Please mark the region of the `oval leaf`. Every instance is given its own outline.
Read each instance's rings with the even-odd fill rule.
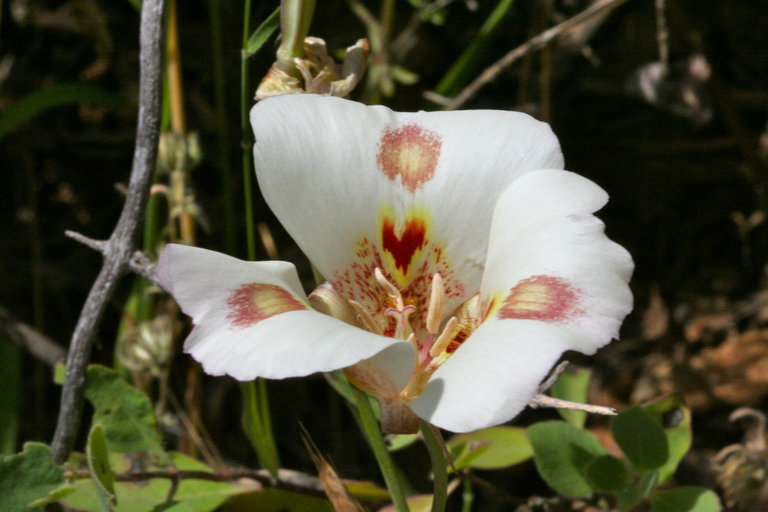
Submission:
[[[684,405],[682,398],[678,395],[669,395],[642,406],[663,426],[667,441],[669,456],[667,461],[659,470],[659,484],[666,484],[674,474],[678,465],[690,448],[692,441],[691,416],[690,408]]]
[[[65,483],[63,467],[54,464],[51,459],[50,447],[41,443],[29,442],[24,444],[24,452],[12,455],[0,456],[0,510],[7,512],[21,512],[29,510],[28,506],[34,501],[45,498],[53,491]]]
[[[109,455],[108,447],[106,437],[103,429],[101,425],[97,423],[93,425],[89,434],[87,442],[87,460],[92,479],[96,487],[99,500],[104,510],[111,510],[111,504],[115,504],[115,493],[114,484],[115,476],[112,470],[108,459]]]
[[[453,461],[457,468],[470,467],[477,469],[497,469],[515,465],[531,458],[533,454],[533,449],[524,429],[515,427],[502,426],[489,428],[465,434],[454,435],[446,444],[452,452],[462,444],[468,445],[469,449],[460,451],[464,456]],[[475,456],[467,460],[461,460],[470,457],[474,452]],[[487,447],[481,451],[482,446]]]
[[[123,452],[150,451],[164,457],[164,453],[152,405],[148,397],[130,385],[112,369],[99,365],[89,365],[87,372],[87,384],[85,396],[95,407],[94,422],[98,422],[103,428],[112,451]]]
[[[528,428],[527,432],[534,451],[534,459],[539,473],[549,486],[561,494],[568,497],[581,497],[592,493],[592,488],[583,471],[593,459],[606,453],[596,437],[590,433],[577,428],[563,421],[552,421],[535,424]]]
[[[551,389],[552,396],[560,399],[578,403],[586,403],[589,384],[591,379],[592,371],[586,368],[577,368],[575,371],[568,367],[560,376]],[[584,425],[587,415],[585,411],[562,409],[557,409],[558,413],[568,422],[575,426],[580,428]]]
[[[640,470],[649,470],[658,468],[664,465],[669,457],[666,435],[660,423],[647,411],[639,407],[632,407],[623,411],[613,419],[612,424],[613,437],[627,458],[634,467]]]
[[[666,512],[670,511],[681,512],[718,512],[723,509],[720,501],[716,494],[712,491],[704,488],[696,487],[680,487],[675,489],[657,492],[651,498],[652,505],[651,512]]]
[[[585,474],[594,489],[603,492],[612,492],[617,491],[625,487],[629,478],[629,473],[620,459],[608,454],[594,458],[585,468]]]

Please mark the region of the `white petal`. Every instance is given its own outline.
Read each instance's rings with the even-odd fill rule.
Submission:
[[[416,282],[413,296],[423,292],[420,278],[428,290],[430,274],[441,272],[448,290],[447,312],[477,291],[485,257],[493,205],[506,186],[523,174],[539,168],[563,166],[558,142],[547,125],[519,112],[479,111],[398,113],[381,106],[368,107],[342,99],[305,95],[273,97],[257,104],[250,113],[256,141],[254,151],[257,175],[262,193],[279,220],[320,271],[345,296],[363,302],[366,290],[377,294],[377,289],[351,291],[361,279],[370,283],[372,268],[378,265],[403,289]],[[393,235],[388,247],[384,248],[384,218],[391,220]]]
[[[591,214],[607,202],[607,194],[593,182],[574,173],[556,170],[544,170],[525,176],[510,186],[500,199],[494,214],[485,273],[481,288],[481,299],[495,302],[491,316],[495,319],[525,319],[552,322],[572,332],[573,336],[569,349],[591,354],[617,336],[622,321],[632,308],[632,295],[628,285],[634,266],[631,256],[626,250],[606,237],[603,223]]]
[[[505,422],[519,413],[536,393],[540,382],[565,350],[576,350],[590,354],[616,336],[621,322],[632,306],[632,297],[627,283],[633,269],[631,257],[625,250],[605,237],[602,223],[591,214],[607,201],[606,193],[592,182],[575,174],[556,170],[544,170],[520,177],[501,197],[494,213],[486,271],[481,289],[481,298],[490,309],[484,322],[435,373],[423,394],[412,403],[413,410],[424,419],[451,431],[469,431]]]
[[[171,244],[163,251],[158,266],[159,280],[178,302],[184,312],[193,318],[195,326],[185,342],[185,350],[201,363],[207,373],[214,375],[226,374],[241,380],[250,380],[257,377],[280,378],[299,376],[346,367],[385,351],[388,359],[396,359],[406,368],[412,368],[415,352],[410,344],[372,334],[310,309],[293,265],[285,262],[246,262],[215,252],[197,248]],[[266,301],[254,302],[254,294],[266,289]]]
[[[518,414],[536,393],[540,382],[559,358],[566,344],[560,329],[555,326],[527,321],[520,321],[513,330],[506,322],[488,322],[480,326],[462,346],[435,372],[423,393],[412,402],[411,408],[420,417],[441,428],[454,432],[466,432],[504,423]]]

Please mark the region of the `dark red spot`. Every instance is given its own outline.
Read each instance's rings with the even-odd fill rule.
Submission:
[[[399,236],[395,232],[394,224],[391,219],[385,218],[382,224],[382,245],[384,250],[393,256],[396,268],[405,274],[409,266],[416,251],[423,247],[426,241],[426,226],[423,220],[417,218],[413,218],[406,221],[404,228]]]
[[[497,314],[499,319],[527,319],[544,321],[561,322],[584,313],[578,308],[579,296],[577,290],[562,278],[544,275],[536,275],[521,281],[514,287],[510,291]]]

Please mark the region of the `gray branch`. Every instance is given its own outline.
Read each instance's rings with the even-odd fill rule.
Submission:
[[[140,62],[139,107],[135,149],[127,197],[119,220],[110,238],[102,243],[93,241],[88,245],[100,250],[104,256],[102,268],[89,293],[72,336],[66,364],[67,374],[62,393],[58,420],[52,444],[52,457],[55,463],[63,463],[72,449],[79,426],[82,409],[86,366],[89,360],[93,339],[107,303],[120,279],[131,267],[131,261],[134,255],[136,234],[146,203],[157,151],[162,69],[162,17],[164,0],[144,0],[142,4],[140,35]]]

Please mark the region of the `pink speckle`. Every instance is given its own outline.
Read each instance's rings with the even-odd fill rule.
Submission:
[[[232,292],[227,302],[229,309],[227,316],[233,327],[240,328],[245,328],[276,315],[292,311],[309,309],[285,289],[276,285],[264,283],[249,283],[241,286]]]
[[[579,296],[578,291],[562,278],[545,275],[536,275],[523,280],[512,288],[503,303],[497,314],[499,319],[527,319],[554,322],[563,322],[583,314],[583,312],[579,307]]]
[[[410,261],[404,276],[405,280],[399,283],[395,277],[396,261],[394,269],[383,256],[391,252],[371,242],[369,238],[365,237],[359,240],[354,254],[366,256],[352,263],[342,271],[336,272],[331,279],[332,286],[341,296],[348,300],[355,300],[364,306],[380,324],[381,331],[388,336],[394,335],[395,321],[384,313],[391,305],[385,292],[374,278],[374,269],[378,267],[382,270],[388,280],[398,285],[406,304],[414,306],[416,310],[411,317],[411,324],[415,330],[420,331],[424,323],[433,274],[437,272],[442,275],[447,298],[461,298],[467,293],[464,284],[457,280],[451,264],[445,257],[441,247],[428,239],[423,240],[424,249],[414,254],[415,260]]]
[[[412,192],[433,177],[439,159],[442,142],[441,137],[435,132],[421,127],[415,124],[408,124],[393,130],[387,130],[381,140],[377,160],[380,169],[389,179],[394,180],[399,176],[401,182],[405,188]]]

